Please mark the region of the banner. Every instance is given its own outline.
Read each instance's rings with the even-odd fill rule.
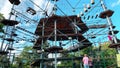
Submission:
[[[117,56],[117,66],[120,67],[120,54],[115,55]]]

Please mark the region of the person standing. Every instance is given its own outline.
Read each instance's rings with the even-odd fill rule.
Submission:
[[[91,56],[89,59],[89,63],[88,61],[89,65],[89,68],[93,68],[93,61]]]
[[[89,59],[87,55],[88,54],[84,54],[84,56],[82,60],[83,62],[84,68],[89,68],[89,63],[88,65]]]

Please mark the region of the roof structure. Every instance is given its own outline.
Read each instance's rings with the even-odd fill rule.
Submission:
[[[79,31],[81,34],[87,31],[88,29],[88,28],[85,23],[84,24],[80,17],[75,16],[77,15],[69,16],[62,16],[54,15],[48,18],[43,18],[41,19],[35,32],[35,34],[37,34],[41,36],[43,35],[39,33],[42,33],[42,27],[39,27],[39,25],[43,25],[44,22],[45,26],[44,28],[45,30],[44,29],[45,35],[49,35],[49,33],[53,32],[54,30],[54,23],[56,20],[57,25],[55,26],[57,26],[57,30],[58,30],[63,33],[66,34],[74,33],[73,27],[75,26],[71,24],[75,22],[77,22],[76,25],[82,30]],[[46,34],[47,32],[48,34]]]
[[[46,18],[42,18],[39,23],[35,32],[35,34],[39,35],[39,38],[38,38],[36,43],[35,44],[33,48],[34,48],[38,46],[42,43],[42,38],[44,41],[49,40],[54,41],[54,36],[56,35],[52,34],[54,35],[50,35],[53,31],[54,33],[54,22],[56,22],[57,34],[57,41],[60,41],[61,39],[64,40],[69,40],[68,36],[69,37],[73,38],[71,39],[77,39],[80,43],[83,39],[85,41],[81,42],[85,44],[85,46],[86,47],[91,45],[91,44],[90,41],[83,36],[82,34],[86,33],[85,32],[89,30],[89,29],[86,25],[81,19],[82,18],[75,16],[77,15],[67,16],[63,16],[53,15],[53,16]],[[78,32],[79,33],[75,33],[75,28],[79,28],[81,30],[77,30]],[[42,25],[42,24],[46,24],[44,25],[44,29],[43,31],[43,25],[42,27],[38,27]],[[44,31],[44,37],[43,35],[42,37],[42,32]],[[90,44],[86,44],[84,42],[90,43]],[[81,48],[85,47],[84,46],[82,47]]]

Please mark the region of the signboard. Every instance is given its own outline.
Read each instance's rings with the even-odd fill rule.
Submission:
[[[117,56],[117,66],[120,67],[120,54],[115,55]]]

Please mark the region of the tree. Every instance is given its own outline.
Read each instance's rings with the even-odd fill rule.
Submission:
[[[81,50],[80,51],[80,55],[84,56],[82,55],[86,54],[91,55],[91,53],[95,52],[93,50],[97,49],[92,46],[90,46],[88,47]]]
[[[19,58],[20,58],[19,64],[23,65],[24,67],[25,68],[29,68],[32,61],[32,56],[33,58],[32,53],[32,47],[30,46],[25,46],[22,52],[21,53]]]
[[[77,57],[72,53],[61,53],[61,58],[71,58],[71,60],[63,61],[61,61],[61,64],[56,65],[60,67],[63,68],[67,68],[72,67],[75,61],[76,60],[72,60],[73,57]]]
[[[116,66],[116,56],[115,58],[117,51],[116,53],[116,49],[111,48],[107,47],[111,44],[109,42],[105,42],[103,43],[96,46],[98,47],[91,46],[81,50],[77,52],[74,53],[76,54],[71,53],[67,54],[69,53],[62,54],[62,57],[68,57],[79,56],[79,55],[83,56],[84,54],[88,54],[89,57],[93,57],[93,60],[94,64],[93,64],[95,68],[102,67],[100,68],[105,68],[109,66],[110,65],[111,65],[115,64]],[[59,63],[59,66],[72,66],[72,62],[63,61],[62,60],[60,65]],[[78,60],[74,62],[76,62],[76,64],[80,65],[80,62],[82,61]]]
[[[115,65],[116,67],[116,56],[117,52],[116,49],[107,47],[111,44],[108,42],[104,42],[106,43],[101,44],[101,50],[99,51],[101,59],[102,61],[103,59],[103,63],[104,67],[106,67],[110,65]],[[113,66],[113,68],[114,68],[114,67]]]
[[[0,24],[0,32],[4,32],[4,30],[2,29],[4,25],[1,23]],[[0,21],[4,19],[5,19],[3,15],[3,14],[0,13]]]
[[[0,21],[4,19],[6,18],[4,17],[3,14],[0,13]]]
[[[14,68],[30,68],[30,65],[33,58],[31,57],[33,57],[32,52],[32,47],[30,46],[25,46],[24,48],[18,57],[15,57],[15,63],[11,66]]]
[[[85,54],[89,54],[87,55],[93,57],[94,61],[94,65],[97,66],[104,68],[110,65],[115,64],[116,64],[116,58],[115,58],[117,51],[116,53],[116,49],[111,48],[107,47],[111,44],[109,42],[105,42],[101,44],[100,44],[96,47],[91,46],[91,47],[86,48],[80,51],[82,55]]]
[[[17,67],[23,66],[20,68],[24,67],[22,68],[30,68],[31,62],[32,64],[33,60],[38,59],[40,58],[40,54],[37,53],[37,50],[35,50],[31,47],[33,46],[25,46],[24,48],[18,57],[17,56],[15,60],[16,62],[17,63],[12,66],[17,65]],[[50,46],[47,44],[47,42],[43,45],[45,49],[46,47]],[[48,56],[45,56],[49,54],[45,53],[44,52],[43,57],[47,57]]]
[[[5,58],[6,60],[7,58],[7,57],[3,55],[0,55],[0,64],[4,64],[3,62]],[[4,32],[3,27],[4,26],[1,22],[0,24],[0,32]],[[5,19],[3,15],[3,14],[0,13],[0,21],[4,19]],[[0,66],[1,66],[2,65],[0,65]]]

